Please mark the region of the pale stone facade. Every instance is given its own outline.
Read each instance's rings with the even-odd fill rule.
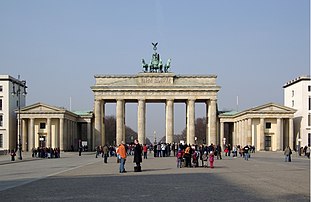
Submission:
[[[7,75],[0,75],[0,153],[4,153],[2,152],[13,149],[17,150],[18,138],[18,130],[17,132],[18,124],[18,118],[15,112],[16,109],[18,109],[18,104],[20,107],[24,107],[26,103],[26,97],[21,92],[20,99],[20,104],[18,101],[18,96],[13,94],[14,89],[23,88],[25,87],[21,81],[11,76]]]
[[[294,116],[294,140],[297,146],[302,147],[306,146],[311,144],[311,84],[311,80],[310,76],[301,76],[295,79],[288,82],[283,86],[284,90],[284,105],[293,108],[297,110]]]
[[[293,150],[294,146],[293,121],[295,111],[297,110],[273,103],[269,103],[264,105],[253,108],[240,112],[223,113],[219,115],[220,127],[220,139],[223,147],[225,144],[240,145],[243,147],[246,145],[253,145],[257,151],[262,151],[266,150],[277,151],[284,150],[286,146],[290,146]]]
[[[56,107],[41,103],[38,103],[25,107],[21,109],[22,131],[22,147],[26,151],[30,151],[34,148],[43,147],[60,148],[60,150],[71,150],[72,145],[75,150],[78,148],[79,140],[86,140],[89,147],[91,145],[92,135],[92,124],[93,114],[94,113],[90,112],[86,114],[79,113],[77,114],[69,111],[63,108]]]
[[[195,102],[201,102],[206,104],[207,129],[206,136],[207,143],[217,143],[217,93],[221,88],[215,84],[217,76],[213,75],[176,75],[172,73],[140,73],[136,75],[95,75],[95,85],[91,87],[94,94],[94,113],[95,117],[93,146],[106,144],[105,137],[105,124],[104,120],[105,114],[105,103],[116,103],[116,145],[125,140],[125,103],[130,102],[138,103],[138,115],[137,119],[138,125],[138,139],[140,143],[145,143],[146,135],[146,122],[145,118],[146,110],[146,103],[151,103],[160,102],[166,104],[165,123],[166,121],[166,142],[169,143],[173,142],[174,120],[174,103],[180,102],[186,104],[187,136],[186,142],[190,144],[195,144]]]

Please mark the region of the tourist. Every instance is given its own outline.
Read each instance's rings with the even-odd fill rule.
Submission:
[[[143,149],[144,160],[145,159],[147,159],[147,156],[148,148],[146,144],[144,144]]]
[[[214,168],[214,152],[212,151],[211,150],[209,156],[210,168]]]
[[[249,147],[247,144],[243,149],[244,159],[248,161],[249,155]]]
[[[190,145],[186,147],[184,155],[185,161],[185,167],[190,167],[191,165],[191,149]]]
[[[15,158],[16,154],[14,150],[12,148],[11,152],[10,156],[11,154],[11,161],[15,161]]]
[[[179,149],[177,155],[176,154],[177,160],[177,168],[181,168],[182,166],[183,152],[181,149]]]
[[[291,162],[291,156],[292,152],[289,146],[287,146],[284,152],[285,158],[285,162]]]
[[[125,169],[126,154],[126,150],[123,140],[122,142],[119,146],[117,152],[120,164],[119,171],[120,173],[124,173],[126,172]]]
[[[136,163],[136,166],[134,168],[134,172],[141,172],[141,165],[140,165],[142,161],[142,150],[141,145],[140,145],[138,140],[136,138],[134,141],[135,146],[134,144],[134,163]]]
[[[104,163],[107,163],[107,161],[109,153],[109,149],[107,145],[106,144],[103,148],[103,154],[104,158],[103,156]]]
[[[203,163],[203,167],[206,168],[208,167],[208,156],[207,151],[204,151],[203,156],[202,154]]]
[[[306,152],[305,152],[307,157],[308,157],[309,160],[310,158],[310,145],[308,145],[307,149],[306,147]]]

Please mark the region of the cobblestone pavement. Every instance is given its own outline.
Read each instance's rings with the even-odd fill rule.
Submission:
[[[176,168],[176,157],[154,158],[151,153],[147,159],[143,161],[142,166],[143,172],[136,174],[133,170],[132,156],[129,156],[125,166],[128,173],[119,174],[115,157],[110,157],[106,165],[101,158],[95,158],[94,152],[84,153],[80,156],[76,153],[62,153],[61,159],[42,159],[32,158],[29,153],[25,153],[22,160],[11,162],[9,156],[0,156],[0,201],[7,201],[118,201],[122,200],[131,201],[310,201],[310,160],[293,154],[292,162],[284,162],[283,152],[255,152],[247,162],[241,158],[224,157],[220,160],[215,160],[215,168]]]

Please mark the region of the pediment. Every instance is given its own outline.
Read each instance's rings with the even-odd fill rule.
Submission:
[[[273,103],[270,103],[263,105],[253,108],[252,108],[247,111],[258,112],[268,112],[266,113],[271,112],[294,112],[297,110],[281,105],[280,105]]]
[[[29,112],[27,113],[36,112],[57,112],[64,111],[64,109],[62,108],[57,107],[48,105],[47,104],[39,103],[35,103],[37,104],[30,105],[25,107],[21,109],[21,112]]]

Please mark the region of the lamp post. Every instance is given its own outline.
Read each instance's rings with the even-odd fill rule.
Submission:
[[[18,157],[21,161],[22,159],[22,147],[21,130],[22,132],[21,125],[21,119],[20,115],[21,105],[20,101],[21,99],[21,93],[25,96],[27,94],[26,89],[26,80],[24,80],[20,81],[20,75],[18,75],[18,81],[13,83],[13,90],[12,95],[16,95],[18,99],[17,106],[18,104]],[[17,84],[17,90],[16,88],[15,84],[16,86]],[[23,89],[23,93],[22,91]]]

